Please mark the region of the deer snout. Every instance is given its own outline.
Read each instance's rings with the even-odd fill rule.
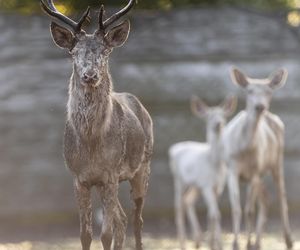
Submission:
[[[216,132],[220,132],[222,128],[223,125],[221,121],[220,122],[216,122],[215,126],[215,130]]]
[[[92,71],[88,71],[84,73],[82,77],[83,82],[89,84],[95,84],[99,79],[99,74],[98,76],[97,72]]]
[[[266,108],[267,107],[263,104],[259,103],[260,104],[256,104],[255,107],[256,112],[259,113],[263,112]]]

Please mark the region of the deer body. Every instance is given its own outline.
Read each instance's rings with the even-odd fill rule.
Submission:
[[[230,142],[230,146],[224,148],[224,152],[228,162],[230,158],[233,158],[239,162],[239,166],[238,173],[241,178],[249,182],[256,175],[262,176],[267,172],[272,170],[280,160],[280,156],[282,153],[283,147],[284,125],[278,116],[266,111],[263,116],[252,119],[246,111],[241,111],[226,127],[224,133],[224,137],[226,141]],[[224,143],[228,145],[229,143]]]
[[[102,180],[104,184],[110,172],[115,174],[119,180],[128,180],[134,177],[140,166],[145,150],[151,150],[150,145],[145,145],[151,143],[151,120],[147,112],[141,105],[135,97],[129,94],[123,94],[111,93],[109,97],[110,106],[105,110],[101,111],[99,95],[95,98],[94,103],[89,103],[87,108],[81,108],[85,105],[84,101],[89,102],[93,97],[83,92],[84,100],[80,101],[81,106],[76,110],[72,108],[68,108],[68,118],[65,131],[65,139],[64,143],[65,147],[65,156],[67,164],[72,172],[81,180],[92,183],[96,180]],[[106,116],[106,119],[101,118]],[[75,102],[80,100],[73,100]]]
[[[224,146],[224,159],[229,168],[228,173],[228,184],[230,200],[232,209],[233,229],[235,234],[233,249],[239,249],[238,242],[238,236],[240,229],[241,211],[240,204],[239,179],[246,181],[248,183],[245,210],[246,226],[248,237],[247,245],[248,249],[252,249],[251,237],[252,231],[252,220],[255,213],[255,207],[257,201],[258,203],[258,215],[256,227],[256,241],[254,247],[256,249],[260,249],[261,234],[266,220],[267,206],[267,198],[265,186],[263,182],[262,177],[270,171],[277,186],[280,204],[283,229],[287,247],[291,248],[292,244],[288,214],[288,209],[284,182],[283,163],[284,141],[284,125],[280,118],[268,110],[270,103],[273,90],[280,87],[285,83],[287,75],[286,70],[279,70],[266,79],[254,79],[246,77],[243,73],[236,69],[233,69],[232,74],[233,81],[247,90],[247,94],[246,109],[237,114],[227,125],[224,130],[223,142]]]
[[[193,187],[200,189],[210,188],[214,190],[218,196],[222,193],[224,187],[225,179],[225,174],[226,170],[222,160],[219,155],[222,151],[220,145],[216,145],[212,146],[208,143],[203,143],[192,141],[185,141],[174,144],[170,147],[169,151],[170,163],[173,174],[178,176],[180,180],[185,187]]]
[[[64,139],[64,155],[67,166],[73,174],[74,180],[74,187],[79,209],[81,242],[83,250],[89,250],[92,239],[92,218],[91,189],[95,186],[100,196],[103,214],[103,220],[101,226],[101,239],[104,250],[110,250],[114,241],[114,250],[122,250],[126,234],[127,218],[118,200],[118,189],[120,181],[129,180],[131,187],[131,197],[135,204],[133,224],[137,250],[143,250],[141,233],[143,224],[142,213],[149,180],[150,168],[150,162],[153,146],[153,132],[151,117],[137,98],[129,93],[117,93],[113,91],[113,86],[108,67],[109,56],[114,48],[122,46],[127,39],[131,24],[126,20],[112,28],[106,30],[122,16],[128,12],[134,5],[134,0],[132,0],[120,11],[103,22],[104,7],[101,6],[99,17],[99,28],[92,34],[87,34],[81,28],[89,13],[89,7],[77,23],[57,11],[51,0],[47,0],[47,4],[41,1],[42,9],[53,18],[59,20],[70,27],[72,31],[54,22],[51,23],[51,32],[53,40],[58,47],[69,50],[73,63],[73,71],[69,85],[69,98],[67,108],[67,118]]]
[[[226,177],[226,169],[222,157],[222,131],[225,121],[225,116],[234,109],[235,99],[230,99],[225,103],[224,107],[207,107],[199,98],[192,100],[192,110],[196,115],[204,116],[207,121],[207,143],[203,143],[191,141],[180,142],[170,146],[169,153],[170,166],[174,177],[175,195],[175,210],[178,235],[180,242],[181,249],[185,249],[185,230],[184,213],[187,212],[188,218],[191,226],[196,247],[199,247],[201,239],[201,230],[195,210],[195,204],[198,194],[201,190],[208,210],[208,220],[211,233],[211,239],[210,243],[211,249],[222,249],[221,235],[220,214],[217,201],[219,196],[223,190]]]

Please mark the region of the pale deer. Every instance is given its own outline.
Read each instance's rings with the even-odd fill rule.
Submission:
[[[81,27],[89,16],[89,7],[77,23],[73,21],[58,11],[51,0],[47,0],[47,4],[41,1],[42,9],[52,18],[68,26],[71,30],[51,21],[51,32],[53,40],[58,47],[68,50],[72,56],[73,70],[69,85],[69,97],[67,107],[67,118],[64,139],[64,155],[66,164],[73,175],[75,192],[79,207],[81,242],[83,250],[89,250],[92,239],[92,217],[91,190],[94,185],[100,194],[103,214],[103,222],[101,226],[101,239],[104,250],[111,250],[113,240],[115,250],[122,249],[126,233],[127,219],[118,199],[118,188],[121,181],[128,180],[131,185],[131,195],[135,204],[134,215],[134,232],[136,243],[136,249],[142,249],[142,239],[141,234],[143,222],[142,217],[142,212],[147,189],[150,171],[150,160],[153,148],[153,137],[152,120],[145,108],[134,95],[127,93],[118,93],[114,92],[108,64],[110,54],[114,48],[122,46],[127,39],[131,25],[127,19],[116,26],[115,23],[134,6],[134,0],[130,0],[124,8],[104,21],[104,6],[101,6],[99,17],[99,28],[92,34],[87,34]]]
[[[270,112],[269,108],[273,91],[281,87],[285,84],[287,77],[287,71],[283,69],[279,69],[265,79],[256,79],[250,78],[243,74],[240,70],[233,68],[231,72],[232,81],[246,90],[247,95],[246,102],[246,109],[237,114],[227,125],[224,130],[223,142],[224,144],[224,158],[229,170],[228,173],[228,182],[229,194],[232,210],[232,215],[234,236],[233,249],[239,249],[238,240],[238,235],[240,231],[241,210],[240,201],[239,180],[245,180],[248,184],[245,209],[245,213],[247,233],[247,245],[248,249],[252,249],[251,237],[252,229],[252,218],[254,214],[256,202],[258,202],[258,211],[256,227],[256,239],[254,248],[259,250],[261,242],[261,235],[266,219],[266,192],[262,178],[270,171],[277,186],[280,204],[282,224],[287,248],[292,248],[291,232],[288,215],[288,209],[284,177],[283,155],[284,151],[284,124],[278,116]]]
[[[226,121],[226,117],[230,115],[234,112],[236,105],[236,98],[230,97],[220,106],[209,107],[197,97],[192,97],[191,102],[192,112],[197,116],[206,120],[206,134],[207,142],[203,143],[192,141],[186,141],[177,143],[171,146],[169,150],[169,154],[170,166],[174,177],[175,197],[175,210],[177,230],[180,243],[181,249],[185,249],[185,222],[184,218],[186,212],[191,226],[196,247],[199,247],[201,240],[201,230],[195,210],[195,203],[198,197],[198,194],[201,190],[208,210],[208,223],[210,228],[211,236],[210,244],[211,249],[222,250],[220,215],[218,204],[218,198],[223,190],[226,178],[226,168],[222,159],[222,141],[221,139],[224,125]]]

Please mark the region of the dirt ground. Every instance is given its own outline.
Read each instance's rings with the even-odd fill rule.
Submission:
[[[74,222],[66,225],[34,226],[33,227],[23,226],[17,228],[1,225],[0,232],[0,250],[76,250],[80,249],[79,231],[78,224]],[[179,245],[177,240],[175,227],[173,221],[162,221],[152,222],[148,221],[145,223],[144,238],[144,246],[145,250],[179,250]],[[273,219],[267,224],[262,243],[262,250],[286,250],[281,232],[280,221]],[[300,220],[291,217],[291,221],[293,228],[294,250],[300,250]],[[230,232],[230,224],[227,220],[223,234],[224,250],[230,250],[233,236]],[[134,249],[134,241],[131,228],[129,227],[127,237],[125,250]],[[94,233],[94,238],[91,250],[102,249],[96,229]],[[208,234],[204,232],[204,241],[200,249],[205,250],[209,249],[207,244]],[[241,250],[245,249],[246,243],[245,233],[240,236],[240,242]],[[194,245],[192,241],[188,240],[187,245],[187,249],[194,249]]]

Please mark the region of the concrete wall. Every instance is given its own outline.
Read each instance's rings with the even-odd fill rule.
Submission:
[[[155,138],[155,149],[149,193],[145,210],[147,215],[163,215],[173,210],[173,186],[166,155],[169,145],[175,142],[188,139],[204,140],[204,123],[191,115],[188,101],[191,94],[197,94],[211,104],[219,103],[227,94],[234,93],[240,97],[239,108],[244,108],[244,94],[230,82],[229,73],[230,65],[237,65],[252,76],[264,77],[277,68],[283,66],[289,70],[288,84],[275,94],[271,109],[282,117],[286,125],[286,159],[285,164],[289,204],[293,210],[300,207],[299,186],[300,170],[299,166],[300,152],[300,113],[299,109],[300,99],[299,71],[300,63],[298,57],[300,45],[286,28],[274,20],[228,8],[222,9],[210,9],[180,10],[172,12],[152,12],[136,11],[132,17],[132,29],[129,40],[124,47],[113,52],[111,63],[111,69],[116,91],[128,91],[137,95],[149,110],[154,120]],[[6,218],[13,216],[30,217],[49,214],[55,215],[76,213],[76,206],[73,194],[71,177],[64,165],[62,155],[62,141],[67,93],[67,82],[71,72],[71,63],[67,53],[55,47],[51,40],[48,27],[50,21],[45,17],[33,17],[0,15],[0,22],[0,195],[0,218]],[[120,197],[127,208],[129,201],[128,187],[124,184]],[[227,207],[227,199],[225,195],[223,207]],[[270,198],[275,202],[275,192]]]

